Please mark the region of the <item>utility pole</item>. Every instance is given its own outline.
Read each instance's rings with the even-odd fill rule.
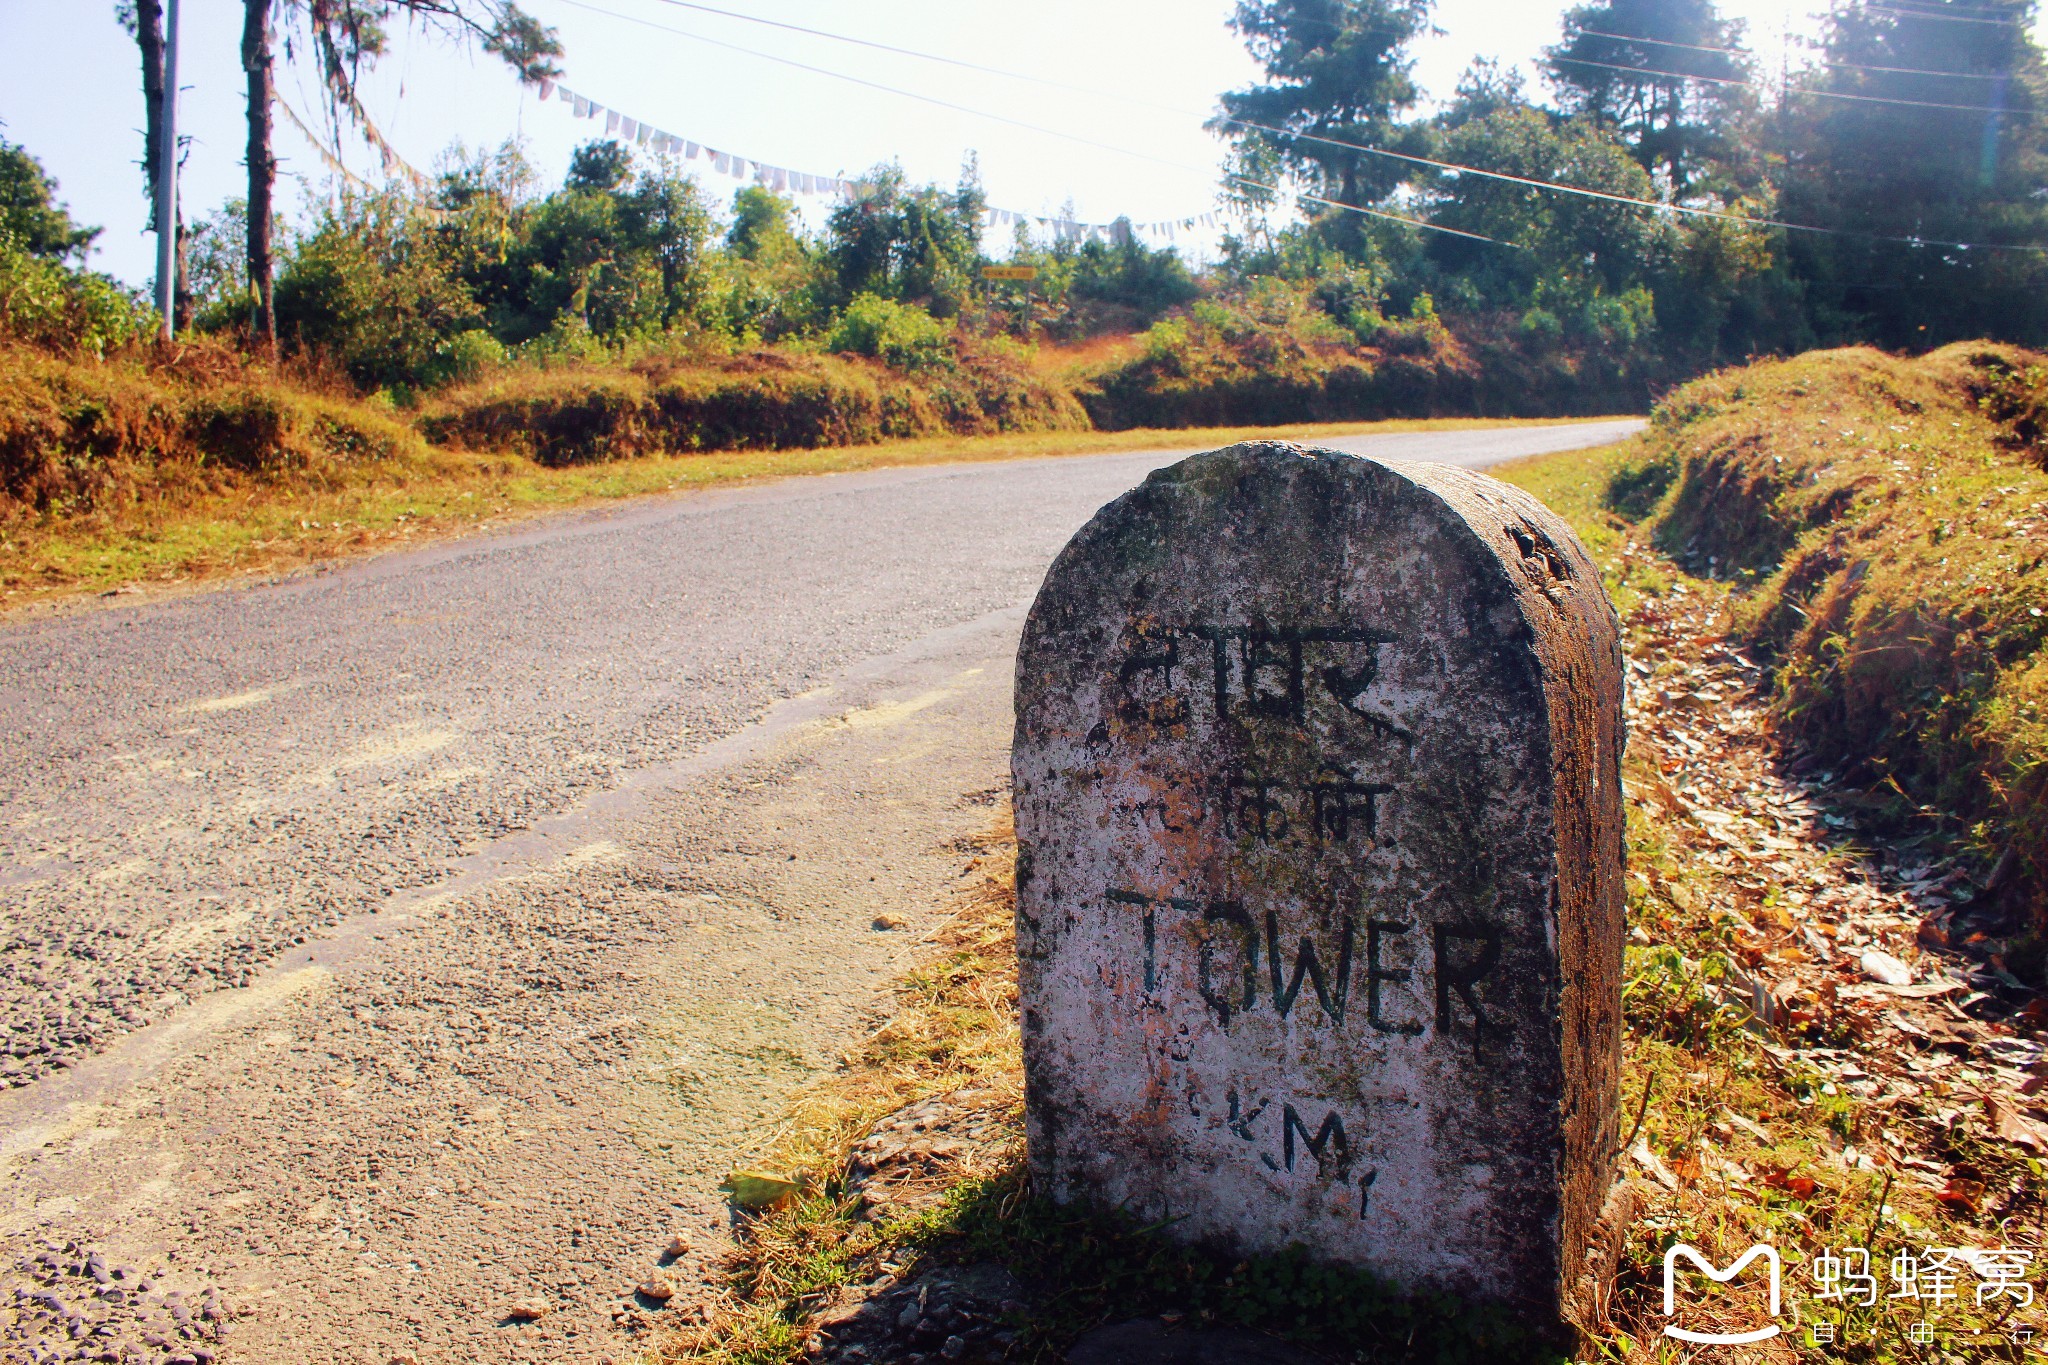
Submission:
[[[158,260],[157,299],[161,317],[160,338],[167,343],[173,340],[175,324],[178,222],[177,203],[177,130],[176,117],[178,90],[177,60],[179,23],[179,0],[168,0],[164,60],[164,82],[161,105],[157,199]]]

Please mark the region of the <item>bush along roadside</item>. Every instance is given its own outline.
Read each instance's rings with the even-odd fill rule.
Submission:
[[[342,470],[423,459],[430,453],[420,435],[393,413],[322,384],[317,376],[278,373],[221,343],[187,346],[168,361],[152,362],[136,351],[104,361],[56,356],[31,348],[0,346],[0,513],[58,519],[90,514],[122,503],[173,496],[247,479],[316,484],[337,477]]]
[[[708,450],[797,449],[870,444],[889,439],[937,435],[1086,429],[1088,418],[1070,394],[1033,373],[1012,346],[952,350],[903,370],[856,355],[826,355],[769,347],[686,355],[654,353],[628,366],[573,366],[556,369],[511,370],[438,396],[422,412],[420,427],[435,442],[471,450],[511,450],[553,466]]]
[[[1688,572],[1600,502],[1635,449],[1553,456],[1504,472],[1572,520],[1600,564],[1627,630],[1631,746],[1627,759],[1629,938],[1624,986],[1626,1170],[1639,1216],[1592,1282],[1574,1360],[1663,1359],[1662,1254],[1684,1240],[1723,1266],[1756,1241],[1784,1254],[1786,1350],[1803,1354],[1830,1338],[1847,1360],[1900,1363],[1929,1357],[1916,1323],[1953,1359],[2020,1359],[2014,1334],[2048,1329],[2041,1305],[1973,1295],[1970,1272],[1947,1301],[1820,1302],[1814,1272],[1823,1253],[1864,1248],[1882,1284],[1894,1259],[1940,1248],[2040,1245],[2048,1118],[2040,1097],[2047,1001],[1930,931],[1973,894],[1968,869],[1869,825],[1856,789],[1785,770],[1792,757],[1761,723],[1773,697],[1767,669],[1728,632],[1742,601],[1731,584]],[[1024,1169],[1010,900],[1010,831],[998,827],[985,842],[986,877],[905,984],[896,1018],[807,1094],[763,1163],[777,1180],[731,1185],[752,1195],[722,1293],[690,1328],[669,1331],[655,1359],[706,1362],[1061,1360],[1080,1338],[1107,1349],[1106,1323],[1130,1344],[1222,1332],[1237,1360],[1552,1360],[1562,1353],[1499,1319],[1291,1258],[1239,1259],[1173,1243],[1168,1230],[1037,1200]],[[1758,1282],[1705,1309],[1735,1331],[1764,1311]]]
[[[1204,299],[1151,325],[1128,354],[1074,374],[1075,392],[1095,425],[1103,429],[1340,420],[1370,414],[1560,416],[1643,410],[1664,369],[1630,355],[1625,347],[1534,340],[1498,316],[1461,316],[1455,331],[1439,317],[1425,294],[1415,301],[1407,318],[1388,319],[1375,310],[1355,310],[1339,319],[1316,293],[1281,279],[1264,279],[1233,296]]]
[[[1976,342],[1908,360],[1864,349],[1823,352],[1724,372],[1683,387],[1661,404],[1639,450],[1614,474],[1607,500],[1695,573],[1736,586],[1734,632],[1768,658],[1775,682],[1770,721],[1810,768],[1858,788],[1870,814],[1894,829],[1956,844],[1972,854],[1987,893],[1955,927],[1958,935],[2007,940],[2023,925],[2035,933],[2001,954],[2001,969],[2042,984],[2048,919],[2048,573],[2048,494],[2040,416],[2048,356]]]

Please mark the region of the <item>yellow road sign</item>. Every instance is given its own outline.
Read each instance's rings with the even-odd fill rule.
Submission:
[[[991,266],[981,267],[981,277],[988,280],[1033,281],[1038,275],[1037,267],[1032,266]]]

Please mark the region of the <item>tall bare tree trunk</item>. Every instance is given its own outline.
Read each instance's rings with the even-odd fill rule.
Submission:
[[[274,79],[269,0],[244,0],[245,18],[242,42],[242,59],[248,82],[248,135],[246,159],[249,177],[248,210],[248,265],[253,295],[251,329],[255,341],[274,350],[276,342],[271,250],[275,169],[272,120]]]
[[[162,0],[137,0],[134,6],[135,34],[140,52],[146,111],[144,171],[148,196],[152,207],[148,229],[155,230],[155,208],[161,159],[165,45]]]
[[[146,190],[151,206],[148,230],[155,232],[163,147],[162,123],[166,56],[163,0],[134,0],[135,34],[140,52],[146,111],[144,170]],[[180,204],[177,215],[176,268],[176,326],[181,329],[189,324],[191,311],[188,265],[188,243]]]

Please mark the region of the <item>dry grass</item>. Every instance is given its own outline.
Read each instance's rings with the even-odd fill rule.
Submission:
[[[514,367],[435,396],[421,416],[420,427],[438,443],[467,449],[519,453],[551,467],[709,450],[785,450],[867,445],[891,439],[1086,429],[1089,420],[1066,387],[1037,375],[1013,348],[961,347],[948,364],[907,373],[863,358],[770,347],[684,353],[652,352],[628,365],[599,364],[541,368]]]
[[[312,563],[403,548],[579,507],[789,477],[899,467],[1161,449],[1202,450],[1260,436],[1313,441],[1334,436],[1524,425],[1476,418],[1249,428],[1108,432],[1025,432],[973,437],[953,436],[816,450],[707,452],[550,469],[520,455],[460,453],[420,445],[407,457],[326,466],[315,479],[277,470],[251,472],[209,466],[206,479],[165,477],[148,496],[108,501],[58,516],[0,505],[0,612],[122,590],[177,591],[236,575],[289,571]]]

